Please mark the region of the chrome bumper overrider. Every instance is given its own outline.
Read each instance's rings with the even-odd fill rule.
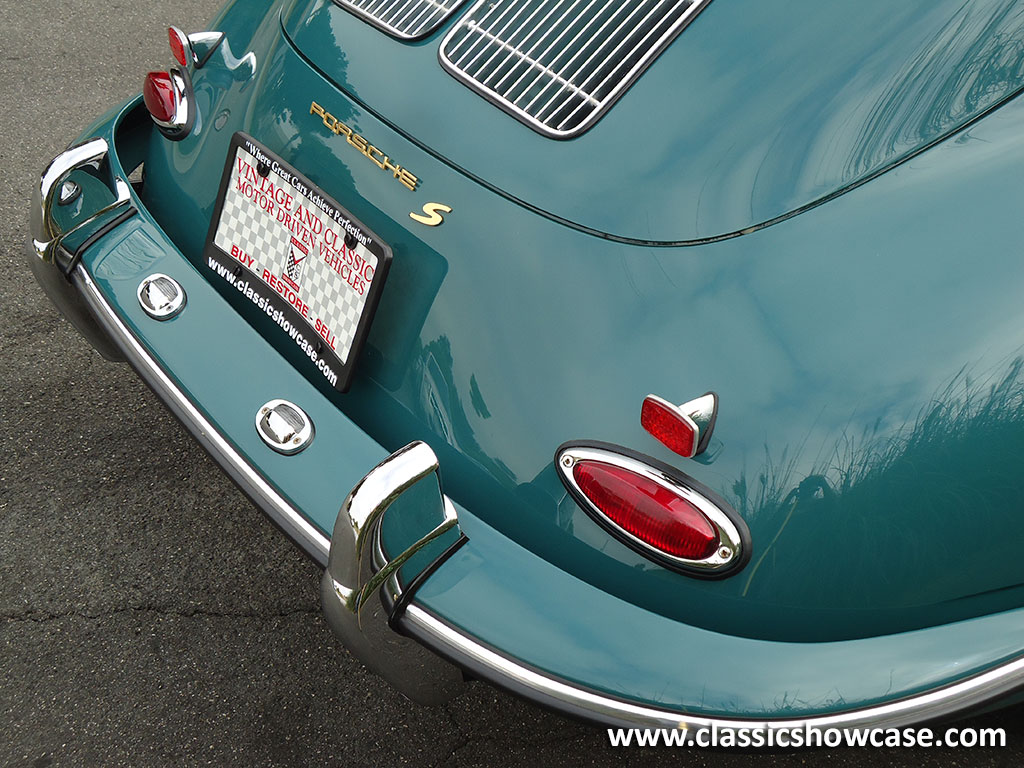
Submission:
[[[62,245],[68,237],[113,211],[127,207],[131,198],[129,184],[112,172],[108,161],[109,149],[107,142],[101,138],[95,138],[70,148],[56,157],[43,172],[38,186],[34,188],[30,214],[32,245],[38,258],[47,263],[56,263],[66,275],[73,265],[69,261],[71,254],[62,253]],[[53,220],[53,208],[61,186],[71,172],[76,170],[88,170],[97,174],[108,186],[115,196],[113,200],[67,231],[59,231]]]
[[[78,293],[70,287],[69,279],[79,254],[91,242],[89,237],[72,251],[63,246],[74,234],[92,231],[96,236],[132,213],[130,188],[126,181],[114,173],[108,160],[109,148],[105,139],[95,138],[71,147],[52,160],[33,189],[30,211],[30,238],[26,247],[30,269],[48,297],[105,358],[113,360],[123,359],[98,327],[94,318],[84,306]],[[53,209],[63,184],[72,171],[88,171],[105,183],[114,199],[65,231],[60,231],[54,222]]]
[[[1014,659],[960,682],[889,703],[830,715],[788,720],[703,717],[627,701],[584,688],[505,656],[412,602],[415,589],[465,538],[443,548],[459,526],[454,504],[441,493],[438,460],[427,444],[415,442],[391,455],[358,483],[343,502],[330,540],[263,477],[174,382],[120,318],[76,256],[61,246],[70,232],[59,232],[51,217],[54,196],[68,174],[79,167],[108,172],[106,141],[97,138],[69,150],[51,162],[34,194],[29,251],[33,272],[52,300],[107,357],[126,359],[251,500],[326,570],[320,587],[327,621],[352,652],[409,697],[420,702],[440,702],[459,690],[463,680],[462,669],[548,706],[610,725],[671,728],[809,728],[897,727],[959,713],[1024,686],[1024,658]],[[382,544],[382,523],[393,518],[406,522],[410,510],[415,518],[411,544],[390,559]],[[131,192],[120,178],[107,179],[116,200],[74,229],[124,215],[131,202]],[[417,574],[398,573],[418,557]]]
[[[400,568],[432,542],[459,525],[452,502],[440,493],[437,458],[426,443],[415,442],[396,452],[367,475],[352,491],[342,505],[334,531],[328,564],[321,583],[322,604],[329,623],[352,653],[413,700],[423,703],[441,702],[456,694],[463,684],[462,672],[407,637],[398,634],[390,627],[400,616],[410,595],[404,594],[397,577]],[[382,518],[405,492],[420,482],[429,483],[436,494],[439,518],[431,523],[432,527],[400,554],[390,559],[385,558],[380,539]]]

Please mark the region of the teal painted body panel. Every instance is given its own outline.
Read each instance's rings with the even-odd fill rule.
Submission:
[[[460,14],[434,36],[416,45],[403,44],[377,31],[329,0],[296,0],[285,22],[286,31],[309,59],[347,93],[442,157],[516,199],[597,232],[646,241],[691,241],[736,233],[786,215],[864,179],[946,135],[1024,87],[1024,4],[1018,0],[941,0],[925,3],[859,2],[855,4],[799,0],[779,4],[739,0],[713,0],[595,127],[577,139],[561,143],[538,135],[450,77],[436,62],[439,40]]]
[[[1020,654],[1019,634],[1024,626],[1024,611],[1016,610],[912,632],[854,640],[812,643],[778,642],[719,633],[652,613],[579,580],[531,554],[489,527],[477,525],[470,540],[419,592],[417,600],[455,624],[532,667],[589,688],[630,701],[698,714],[750,719],[793,718],[846,711],[905,698],[979,673]]]
[[[697,712],[770,716],[834,711],[919,692],[1017,656],[1024,564],[1016,551],[1024,536],[1024,478],[1016,466],[1024,448],[1024,329],[1019,321],[1024,159],[1024,101],[1011,102],[909,162],[800,216],[734,239],[692,246],[652,247],[592,236],[515,203],[445,162],[446,144],[429,151],[330,84],[284,38],[275,12],[257,23],[239,8],[218,21],[229,37],[195,80],[201,118],[183,142],[149,141],[142,212],[88,252],[85,262],[133,330],[253,464],[326,533],[347,490],[387,453],[415,439],[428,441],[440,460],[442,488],[457,504],[468,543],[425,584],[417,601],[484,641],[546,671],[638,701],[682,705]],[[311,178],[393,247],[393,267],[351,392],[340,396],[314,378],[278,332],[209,274],[200,257],[230,136],[243,129]],[[701,582],[667,571],[612,539],[568,498],[551,462],[555,447],[569,439],[599,439],[639,450],[678,467],[730,501],[751,527],[755,553],[745,571],[720,582]],[[648,391],[680,403],[713,388],[720,395],[720,414],[709,454],[684,461],[661,447],[639,427],[640,403]],[[253,431],[254,407],[275,396],[300,402],[318,425],[315,443],[299,457],[282,458],[265,447]],[[629,100],[644,97],[647,75],[589,135],[569,144],[542,139],[481,100],[495,116],[461,128],[466,145],[494,119],[491,138],[524,154],[541,141],[573,151],[629,115]],[[142,270],[162,270],[182,281],[190,298],[188,311],[164,325],[147,320],[133,294]],[[308,113],[314,99],[422,178],[411,193]],[[639,186],[622,216],[665,215],[650,179],[626,176]],[[354,61],[360,37],[381,37],[368,26],[351,27],[330,11],[334,31]],[[420,227],[407,216],[430,200],[453,207],[441,228]],[[590,165],[561,164],[573,183],[592,190],[604,155],[590,150]],[[230,66],[250,50],[257,58],[254,78],[241,77]],[[703,649],[698,665],[674,651],[682,646]],[[672,669],[653,665],[654,651],[668,648]],[[434,39],[395,56],[433,54]],[[422,141],[434,122],[428,116],[411,132]],[[733,211],[752,191],[737,185]],[[502,142],[503,131],[525,132],[511,144]],[[707,671],[724,666],[729,673],[712,681]],[[521,184],[540,183],[525,166]],[[674,45],[648,76],[664,69]],[[682,37],[700,33],[704,15]]]
[[[279,354],[221,300],[203,276],[181,257],[152,220],[141,214],[107,237],[85,260],[93,278],[109,300],[117,304],[123,320],[193,401],[201,404],[205,415],[231,438],[234,446],[327,536],[331,535],[342,499],[366,472],[389,455],[381,446],[340,414],[306,379],[280,358]],[[301,403],[318,428],[310,447],[292,458],[277,454],[262,442],[254,428],[258,406],[280,396]],[[164,323],[154,323],[142,310],[135,296],[140,279],[154,272],[169,274],[184,287],[188,300],[187,311]],[[217,328],[215,341],[208,331]]]

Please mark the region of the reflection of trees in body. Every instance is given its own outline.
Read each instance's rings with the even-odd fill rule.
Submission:
[[[1024,567],[1014,552],[1024,532],[1024,474],[1020,466],[1024,451],[1024,359],[1015,359],[1002,375],[978,382],[964,369],[932,400],[909,427],[883,435],[877,423],[856,438],[843,435],[824,464],[798,480],[797,467],[800,450],[774,461],[766,449],[765,465],[752,489],[744,473],[727,496],[747,517],[755,531],[755,554],[744,580],[743,594],[770,590],[818,603],[899,604],[901,595],[908,601],[942,599],[1024,582]],[[985,565],[965,579],[963,563],[978,557]]]

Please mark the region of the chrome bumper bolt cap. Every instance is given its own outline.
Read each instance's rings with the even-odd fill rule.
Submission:
[[[153,274],[142,280],[138,288],[137,294],[139,302],[145,312],[152,318],[163,321],[174,317],[180,313],[186,304],[186,295],[181,285],[175,279],[163,274]]]

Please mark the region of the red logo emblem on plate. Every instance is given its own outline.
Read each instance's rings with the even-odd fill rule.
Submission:
[[[301,277],[303,263],[308,255],[308,249],[303,243],[292,237],[290,242],[288,255],[282,279],[292,288],[296,291],[300,290],[299,282]]]

